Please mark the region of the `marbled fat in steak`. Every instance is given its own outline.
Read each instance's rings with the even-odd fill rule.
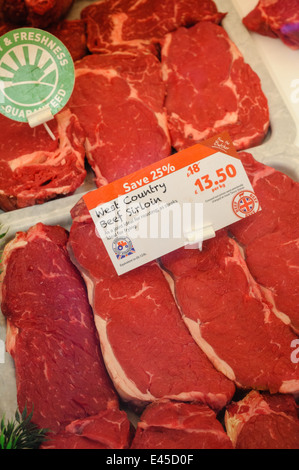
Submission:
[[[109,0],[96,2],[83,9],[81,15],[87,24],[88,46],[89,50],[94,53],[104,53],[118,51],[148,50],[157,54],[156,45],[165,34],[176,29],[181,26],[190,26],[200,21],[209,21],[220,23],[225,14],[218,12],[216,5],[212,0],[132,0]]]
[[[94,54],[86,57],[76,63],[76,81],[74,91],[69,103],[70,108],[77,116],[86,136],[85,145],[88,160],[96,175],[96,184],[100,186],[127,175],[170,155],[171,149],[164,106],[165,86],[162,80],[160,64],[157,58],[153,54],[140,53],[138,54]]]
[[[183,322],[176,306],[169,286],[161,270],[155,261],[118,277],[102,241],[96,234],[94,224],[82,199],[72,210],[73,223],[70,231],[69,246],[71,257],[83,275],[88,289],[89,302],[92,306],[102,348],[104,361],[116,388],[122,399],[141,409],[148,403],[161,398],[166,398],[182,401],[197,401],[218,410],[226,405],[234,393],[234,384],[214,368],[211,363],[192,338]]]
[[[84,134],[77,117],[66,108],[59,113],[48,124],[55,137],[53,141],[42,125],[32,129],[28,124],[14,121],[0,114],[1,139],[0,144],[0,208],[6,211],[26,207],[45,202],[56,197],[69,195],[82,185],[86,176],[86,172],[84,164],[85,157],[84,140]]]
[[[258,33],[262,35],[274,38],[279,38],[289,47],[295,50],[299,48],[299,0],[260,0],[257,5],[243,20],[244,25],[250,30]]]
[[[118,409],[118,398],[103,363],[96,330],[83,279],[69,258],[66,248],[68,236],[65,230],[58,226],[46,226],[39,223],[26,233],[20,232],[5,248],[3,258],[3,272],[1,281],[1,309],[7,320],[7,330],[6,347],[14,360],[16,372],[18,405],[21,413],[26,405],[29,413],[33,409],[33,422],[56,433],[62,430],[73,421],[95,415],[108,409]]]
[[[269,126],[269,112],[267,99],[262,90],[259,77],[246,62],[236,46],[230,39],[223,27],[209,22],[202,22],[190,28],[181,28],[176,31],[165,36],[162,49],[162,70],[167,92],[166,103],[169,129],[172,145],[177,150],[181,150],[224,131],[228,131],[237,150],[246,149],[260,144],[266,136]]]

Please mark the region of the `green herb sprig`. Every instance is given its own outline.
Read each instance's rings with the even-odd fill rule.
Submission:
[[[5,424],[5,417],[2,418],[0,425],[0,449],[38,449],[42,443],[46,440],[46,434],[50,431],[47,429],[41,429],[31,422],[33,413],[33,411],[27,415],[27,407],[25,407],[21,415],[17,409],[15,415],[15,419],[9,421]]]

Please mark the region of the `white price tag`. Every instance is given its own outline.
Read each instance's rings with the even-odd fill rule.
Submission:
[[[97,232],[103,241],[116,271],[120,275],[184,246],[188,248],[200,247],[203,240],[215,236],[216,231],[246,217],[253,215],[260,210],[260,206],[243,166],[226,132],[204,143],[191,147],[110,184],[84,195],[84,199],[96,227]]]

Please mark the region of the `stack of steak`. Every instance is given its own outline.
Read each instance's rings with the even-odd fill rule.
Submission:
[[[240,156],[263,208],[261,212],[217,233],[216,239],[204,242],[202,251],[180,249],[158,260],[118,277],[99,237],[83,200],[72,209],[73,222],[69,235],[61,227],[50,227],[40,224],[21,234],[5,248],[2,281],[2,310],[8,321],[7,347],[15,359],[18,388],[18,401],[21,408],[27,403],[35,406],[34,419],[39,425],[52,427],[56,434],[44,444],[45,448],[85,447],[110,448],[168,448],[193,446],[197,448],[265,447],[272,448],[295,447],[298,440],[296,436],[286,445],[285,437],[290,425],[298,432],[297,407],[293,397],[299,392],[299,366],[292,352],[298,340],[296,322],[298,303],[295,291],[286,296],[286,290],[294,281],[298,265],[297,227],[292,220],[297,219],[298,184],[282,173],[256,162],[249,153]],[[254,232],[257,249],[287,236],[285,245],[293,247],[290,257],[281,259],[283,276],[273,268],[259,277],[258,266],[251,254],[249,237]],[[118,399],[141,417],[135,433],[125,415],[120,409]],[[277,436],[264,436],[262,443],[253,437],[263,433],[270,418],[272,428],[277,428]],[[111,430],[111,439],[103,439],[107,424],[118,420],[120,433],[115,436],[115,426]],[[288,220],[285,209],[290,196],[290,190],[295,207]],[[245,394],[246,407],[239,403],[240,392]],[[226,420],[220,421],[223,410],[227,410]],[[237,415],[251,409],[244,418]],[[236,430],[235,419],[243,424]],[[243,423],[254,419],[254,426]],[[238,436],[242,429],[242,444]]]
[[[26,233],[20,232],[4,249],[1,289],[1,309],[7,320],[7,349],[15,360],[18,406],[34,409],[33,420],[39,427],[52,429],[43,449],[67,448],[132,449],[159,448],[296,448],[298,428],[297,406],[293,397],[299,392],[299,364],[291,360],[292,346],[298,337],[298,229],[299,185],[283,174],[254,160],[251,154],[242,152],[240,156],[262,207],[261,212],[220,231],[215,239],[205,242],[201,251],[182,249],[118,277],[82,199],[72,209],[72,225],[69,232],[59,226],[35,225]],[[269,110],[258,76],[247,64],[220,24],[224,14],[218,12],[213,1],[197,0],[190,1],[106,0],[86,8],[81,15],[87,26],[89,54],[75,64],[76,86],[68,106],[52,124],[57,141],[50,143],[40,129],[32,136],[20,125],[5,121],[8,141],[13,142],[13,134],[23,136],[7,154],[5,141],[0,154],[0,165],[14,185],[10,193],[6,179],[0,180],[0,203],[4,210],[31,205],[57,196],[71,179],[79,185],[84,174],[84,152],[95,174],[97,186],[102,186],[224,129],[231,133],[236,149],[242,150],[261,143],[269,128]],[[139,416],[136,430],[122,409],[124,405]],[[290,430],[297,435],[286,444],[285,436]],[[28,140],[35,141],[35,148],[30,151]]]

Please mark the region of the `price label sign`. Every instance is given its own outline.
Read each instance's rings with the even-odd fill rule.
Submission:
[[[227,133],[223,133],[213,139],[186,149],[130,175],[89,193],[83,197],[95,224],[96,230],[103,242],[118,274],[122,274],[184,246],[190,248],[190,244],[199,248],[203,240],[215,236],[216,231],[244,218],[251,216],[261,210],[259,202],[254,192],[247,175]]]

